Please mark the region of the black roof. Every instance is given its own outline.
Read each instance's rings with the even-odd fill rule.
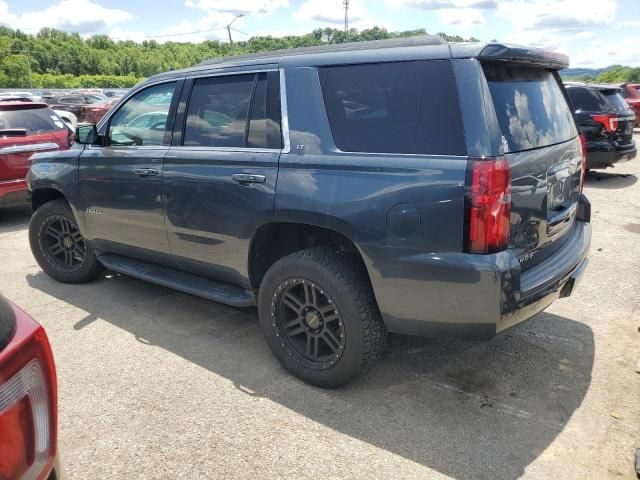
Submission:
[[[562,69],[568,67],[568,57],[557,53],[517,46],[495,43],[449,43],[440,37],[431,35],[423,35],[403,38],[334,44],[270,51],[238,56],[211,59],[186,69],[158,74],[143,83],[160,79],[178,78],[187,74],[220,69],[227,67],[276,66],[316,66],[338,64],[458,58],[478,58],[483,61],[500,62],[509,62],[555,69]]]
[[[388,48],[403,47],[437,45],[447,45],[447,42],[439,36],[429,35],[417,36],[393,39],[356,42],[350,42],[338,44],[331,44],[308,47],[303,47],[262,52],[258,53],[236,56],[217,58],[204,61],[195,66],[213,65],[230,62],[234,63],[243,61],[258,60],[271,60],[276,61],[284,57],[301,56],[315,54],[367,50]]]

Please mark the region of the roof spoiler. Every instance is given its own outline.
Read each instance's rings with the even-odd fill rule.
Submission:
[[[534,65],[559,70],[569,67],[569,57],[563,54],[555,52],[538,49],[534,49],[523,47],[508,46],[501,44],[489,44],[480,51],[477,58],[482,61],[488,61],[505,62],[524,65]]]

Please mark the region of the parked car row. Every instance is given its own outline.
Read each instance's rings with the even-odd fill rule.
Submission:
[[[66,111],[73,114],[76,123],[95,123],[99,121],[109,109],[126,92],[122,90],[80,89],[68,91],[57,91],[45,90],[40,95],[36,95],[30,92],[24,91],[4,92],[0,94],[0,101],[27,101],[44,102],[51,106],[55,111]]]
[[[96,124],[78,126],[72,152],[70,131],[48,105],[19,96],[0,104],[0,192],[24,191],[26,170],[33,214],[29,230],[30,247],[41,268],[54,279],[68,283],[89,282],[108,269],[234,306],[257,306],[262,330],[274,355],[289,372],[314,386],[339,387],[371,366],[381,356],[387,331],[419,335],[446,334],[491,337],[528,319],[574,291],[587,266],[591,235],[589,201],[583,193],[585,168],[603,168],[636,155],[632,137],[634,120],[621,95],[621,86],[562,84],[557,72],[568,65],[568,58],[551,52],[500,45],[446,45],[437,36],[251,55],[227,62],[210,62],[182,72],[162,74],[135,87],[115,109],[101,112],[73,111]],[[45,333],[18,309],[0,298],[0,401],[24,369],[40,367],[40,396],[12,394],[6,408],[0,402],[0,439],[12,446],[7,462],[0,461],[0,478],[57,476],[55,372]],[[83,91],[57,97],[50,105],[71,108],[106,105],[99,93]],[[48,426],[49,442],[37,443],[25,423]],[[371,63],[371,49],[381,53],[385,61]],[[45,413],[35,420],[27,415],[37,409]],[[30,347],[34,335],[42,351]]]

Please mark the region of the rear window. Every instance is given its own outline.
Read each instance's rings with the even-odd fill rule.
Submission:
[[[610,105],[613,109],[615,111],[619,112],[628,110],[629,108],[627,104],[618,91],[611,91],[607,90],[602,92]]]
[[[577,110],[595,112],[599,112],[607,109],[606,101],[600,93],[596,91],[584,88],[569,88],[567,91],[571,100],[573,107]]]
[[[465,155],[466,151],[452,66],[449,61],[435,60],[324,67],[319,72],[325,105],[335,144],[341,151],[352,152]]]
[[[498,65],[485,65],[484,70],[504,140],[505,148],[510,152],[520,151],[543,147],[563,142],[575,137],[577,133],[571,109],[563,94],[562,88],[551,71],[540,68],[522,67]]]
[[[15,129],[26,129],[28,135],[43,133],[62,130],[66,128],[64,123],[53,111],[48,108],[31,108],[33,109],[15,110],[0,110],[0,130]]]

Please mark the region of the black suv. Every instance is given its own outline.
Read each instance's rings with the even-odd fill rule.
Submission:
[[[589,203],[582,194],[583,154],[575,122],[557,70],[567,66],[567,58],[553,53],[494,44],[448,44],[434,36],[273,52],[208,62],[189,69],[156,75],[131,90],[97,126],[81,126],[77,132],[79,144],[70,151],[35,156],[29,176],[33,210],[29,240],[38,263],[52,278],[69,283],[85,282],[98,277],[103,267],[230,305],[258,307],[261,326],[271,350],[288,371],[315,385],[331,387],[345,383],[379,358],[387,331],[421,335],[444,333],[490,337],[528,319],[560,297],[569,296],[585,268],[591,236]]]
[[[615,163],[628,161],[636,157],[636,147],[633,138],[633,131],[635,119],[635,114],[621,95],[621,87],[606,85],[571,83],[567,82],[565,85],[573,106],[580,131],[584,136],[586,143],[587,160],[586,169],[598,169],[610,167]]]

